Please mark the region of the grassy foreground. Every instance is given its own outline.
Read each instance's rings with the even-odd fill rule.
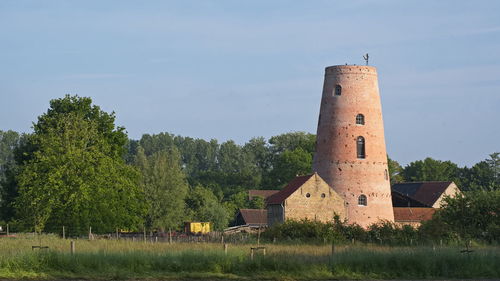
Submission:
[[[256,255],[253,261],[249,257],[250,245],[229,245],[227,256],[220,244],[194,243],[171,244],[107,240],[89,241],[76,239],[76,254],[70,255],[70,241],[50,236],[42,236],[42,244],[50,247],[49,250],[32,250],[31,245],[38,245],[39,241],[30,234],[11,238],[0,238],[0,278],[22,279],[20,278],[42,279],[81,278],[87,279],[192,278],[266,279],[397,279],[480,278],[500,278],[500,251],[499,247],[477,248],[472,254],[461,254],[459,248],[429,248],[425,247],[401,248],[382,247],[361,245],[337,247],[335,254],[331,257],[331,246],[291,245],[267,245],[267,256]]]

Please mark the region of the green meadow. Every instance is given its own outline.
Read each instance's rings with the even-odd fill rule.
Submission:
[[[0,278],[19,279],[157,279],[200,278],[298,280],[319,279],[393,279],[496,278],[500,277],[500,247],[475,247],[472,253],[461,253],[461,247],[392,247],[369,245],[337,245],[332,256],[332,245],[299,245],[269,244],[259,245],[266,247],[266,256],[261,252],[255,253],[253,260],[249,257],[251,244],[229,244],[226,254],[223,245],[215,243],[158,243],[124,240],[75,240],[75,254],[70,253],[70,240],[50,235],[39,237],[28,234],[0,239]],[[32,246],[38,246],[41,240],[42,245],[50,248],[32,250]]]

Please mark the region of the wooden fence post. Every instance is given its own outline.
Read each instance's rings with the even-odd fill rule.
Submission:
[[[228,248],[228,244],[224,244],[224,248],[223,246],[224,250],[225,255],[227,255]]]
[[[8,237],[10,233],[9,230],[9,224],[7,224],[6,228],[7,226],[6,233],[7,231],[7,235]]]
[[[73,256],[75,253],[75,243],[74,241],[70,241],[70,251]]]
[[[144,226],[143,231],[143,240],[145,244],[146,242],[146,229]]]
[[[91,240],[92,240],[92,228],[90,225],[89,230],[88,239]]]
[[[261,228],[259,224],[258,233],[257,246],[261,245],[260,244],[260,232]]]
[[[66,238],[65,235],[65,226],[62,226],[62,238],[65,239]]]
[[[254,258],[254,250],[255,249],[251,248],[251,252],[250,255],[252,261]]]
[[[172,235],[170,227],[169,230],[169,244],[172,244]]]

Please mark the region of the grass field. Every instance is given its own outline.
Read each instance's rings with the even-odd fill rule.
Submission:
[[[27,234],[9,238],[0,238],[0,278],[23,279],[27,278],[36,279],[108,279],[213,278],[238,279],[277,279],[282,280],[305,279],[385,279],[496,278],[500,278],[500,247],[477,247],[472,254],[460,254],[460,248],[446,247],[414,247],[410,248],[363,245],[336,246],[334,256],[331,255],[331,245],[281,245],[265,244],[267,255],[256,254],[254,259],[250,260],[250,245],[229,245],[226,255],[221,244],[207,243],[152,243],[110,240],[74,240],[76,244],[76,252],[73,256],[70,252],[70,241],[48,235],[41,237],[42,245],[49,246],[49,250],[32,250],[30,246],[39,245],[39,240],[32,235]]]

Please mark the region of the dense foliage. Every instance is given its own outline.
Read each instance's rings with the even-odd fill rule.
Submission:
[[[66,226],[70,234],[85,233],[91,226],[102,231],[110,232],[118,228],[125,228],[142,223],[143,205],[143,193],[138,187],[139,174],[133,167],[126,165],[122,157],[126,136],[123,132],[123,128],[114,128],[114,115],[105,113],[96,106],[91,106],[91,99],[66,96],[65,98],[51,101],[50,107],[47,113],[40,116],[34,127],[34,133],[30,135],[24,145],[19,147],[20,161],[16,164],[20,167],[16,177],[19,195],[15,200],[16,217],[21,225],[27,228],[34,227],[38,231],[58,231],[62,226]]]
[[[164,150],[154,153],[148,157],[144,154],[144,149],[139,148],[134,164],[138,168],[142,175],[140,185],[145,194],[145,201],[147,205],[147,212],[145,218],[145,226],[149,229],[158,229],[161,231],[172,228],[177,229],[187,218],[185,215],[186,210],[184,202],[188,192],[188,185],[185,175],[181,169],[179,160],[180,156],[176,149]]]

